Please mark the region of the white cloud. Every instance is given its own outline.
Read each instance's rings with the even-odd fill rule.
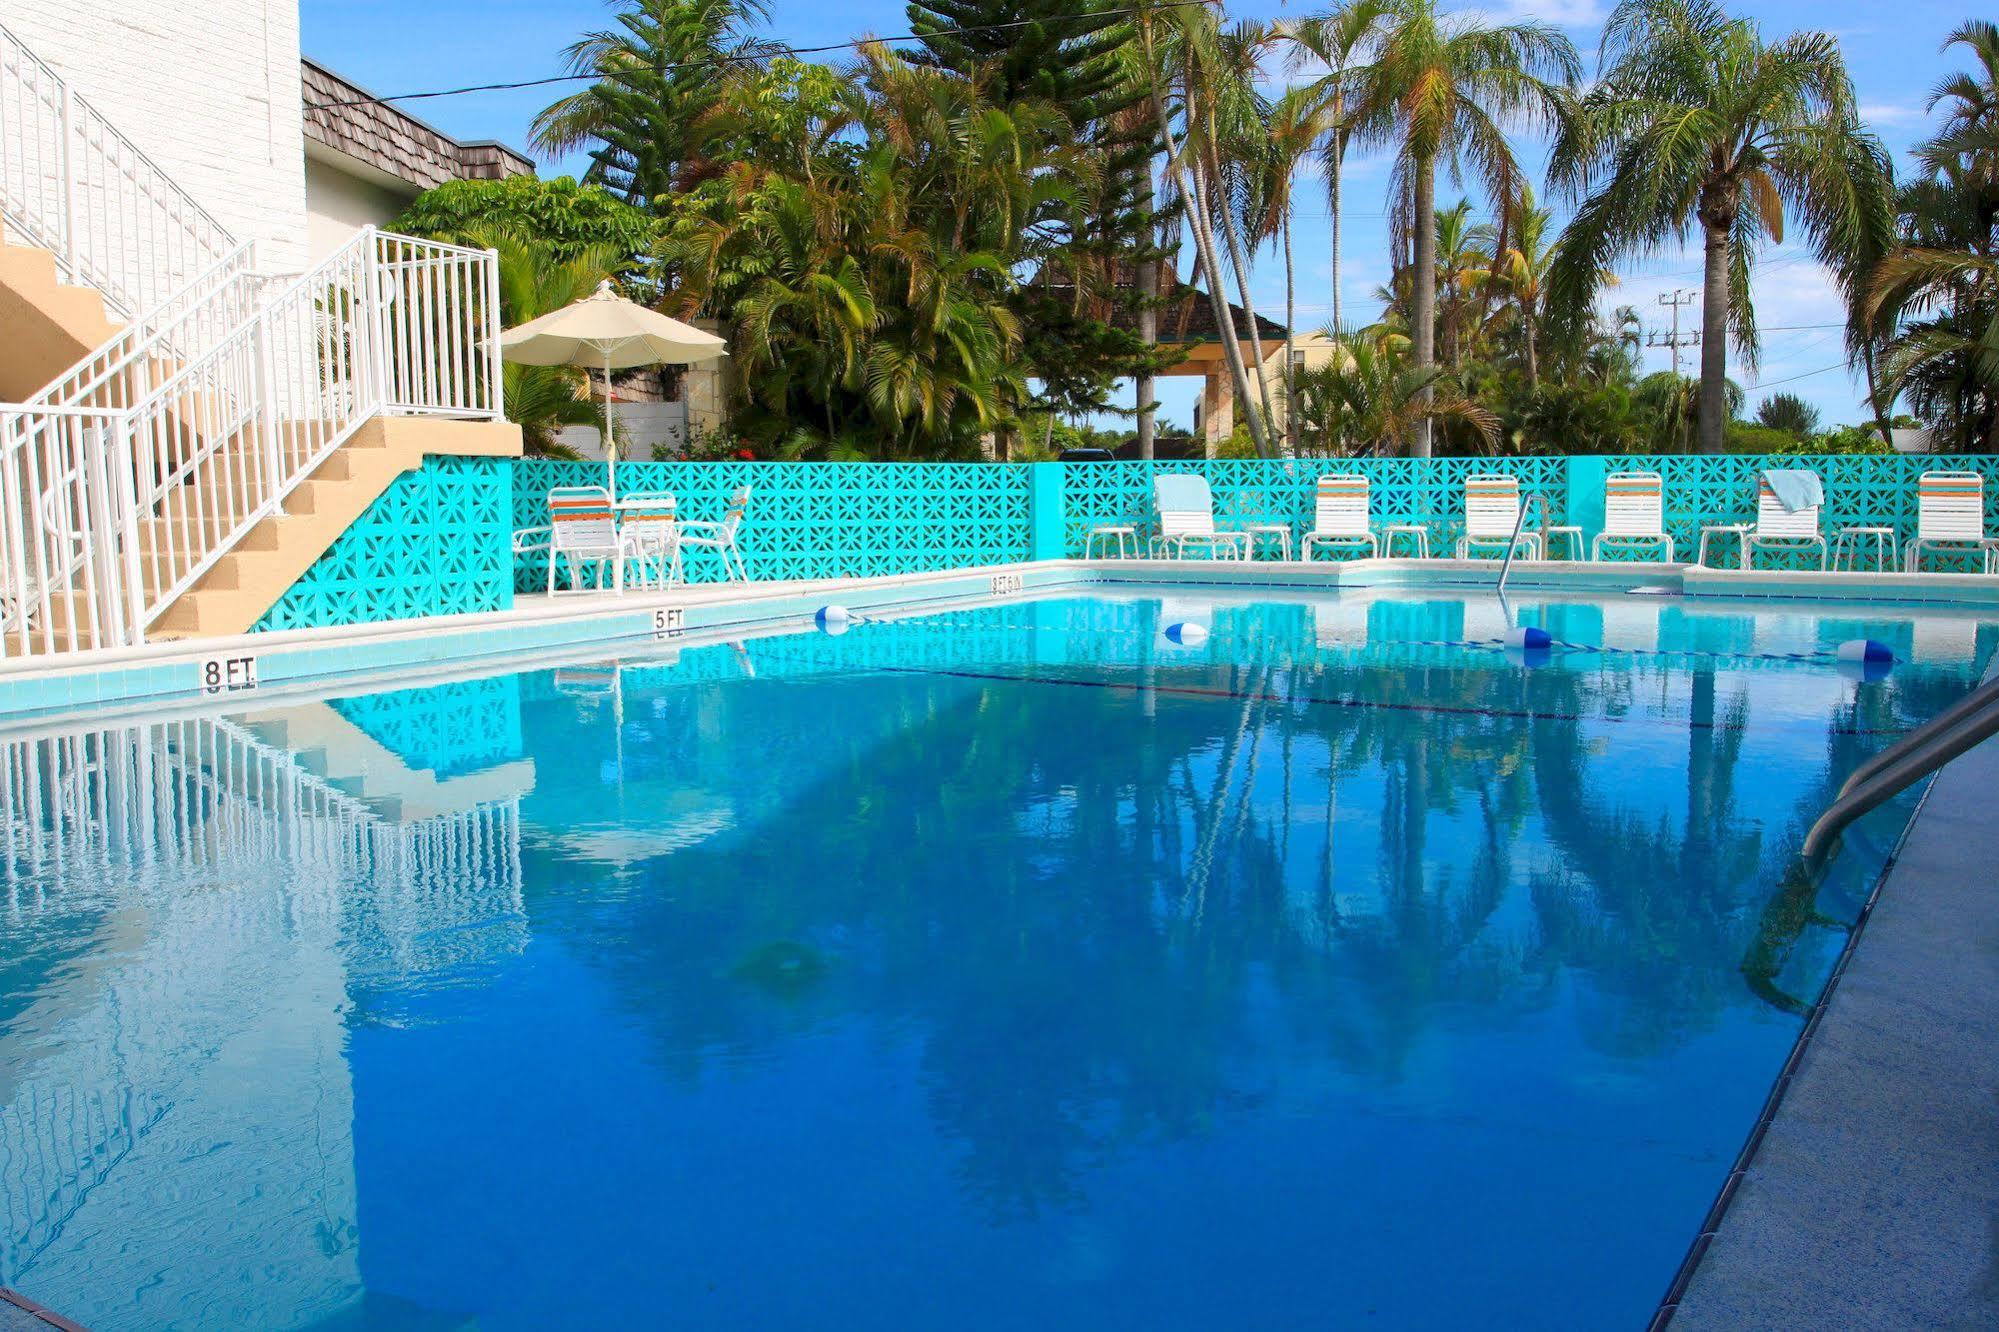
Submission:
[[[1926,114],[1921,107],[1896,103],[1874,102],[1862,102],[1857,109],[1862,122],[1874,125],[1897,126],[1920,123]]]
[[[1499,8],[1502,15],[1511,19],[1535,19],[1563,28],[1591,28],[1600,26],[1607,16],[1607,10],[1601,0],[1510,0]]]

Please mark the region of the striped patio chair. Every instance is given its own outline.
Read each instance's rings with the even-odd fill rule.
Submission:
[[[1301,541],[1300,558],[1309,562],[1315,545],[1353,546],[1366,545],[1368,558],[1379,556],[1379,543],[1371,528],[1371,495],[1369,477],[1359,474],[1327,474],[1319,477],[1316,486],[1314,527]]]
[[[1983,478],[1979,473],[1934,471],[1923,473],[1918,482],[1918,515],[1917,534],[1905,547],[1905,570],[1917,573],[1925,547],[1972,546],[1982,557],[1980,570],[1991,573],[1999,542],[1985,536]]]
[[[1470,547],[1497,545],[1503,554],[1512,543],[1521,515],[1521,497],[1518,479],[1508,474],[1476,473],[1468,476],[1464,483],[1465,532],[1457,542],[1457,558],[1468,559]],[[1522,530],[1518,540],[1528,559],[1543,559],[1542,539],[1539,533]]]
[[[1822,505],[1812,505],[1794,512],[1786,509],[1770,485],[1768,473],[1759,474],[1756,524],[1744,539],[1744,560],[1750,560],[1756,550],[1772,547],[1782,550],[1805,551],[1817,547],[1821,571],[1826,568],[1829,558],[1829,549],[1821,524]]]
[[[1675,541],[1663,528],[1663,482],[1660,474],[1652,472],[1621,472],[1609,474],[1605,484],[1605,526],[1592,542],[1591,561],[1600,561],[1605,543],[1635,543],[1656,548],[1663,544],[1664,562],[1673,563],[1675,556]]]
[[[558,562],[566,563],[570,574],[568,592],[604,591],[604,569],[610,569],[613,590],[622,590],[620,551],[614,513],[608,491],[600,487],[558,487],[547,492],[550,517],[548,594],[558,595],[556,571]],[[595,588],[585,585],[584,569],[594,565],[598,571]]]

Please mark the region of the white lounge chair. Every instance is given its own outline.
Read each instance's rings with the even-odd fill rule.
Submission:
[[[1918,572],[1925,547],[1972,546],[1981,556],[1981,571],[1992,572],[1999,549],[1999,542],[1985,536],[1983,478],[1978,472],[1924,472],[1918,482],[1918,533],[1905,547],[1905,570]]]
[[[1379,556],[1379,541],[1371,529],[1371,496],[1369,478],[1360,474],[1327,474],[1319,477],[1316,484],[1314,528],[1304,536],[1300,548],[1300,559],[1310,561],[1315,544],[1351,547],[1365,545],[1369,559]]]
[[[1621,472],[1609,474],[1605,483],[1605,526],[1592,542],[1591,561],[1600,561],[1605,542],[1634,543],[1656,547],[1663,543],[1665,563],[1672,563],[1675,557],[1674,539],[1663,527],[1663,482],[1660,474],[1652,472]]]
[[[1188,541],[1204,543],[1214,558],[1226,550],[1231,558],[1247,560],[1249,552],[1249,535],[1244,532],[1218,530],[1215,525],[1212,492],[1205,478],[1196,474],[1174,473],[1154,477],[1154,494],[1159,513],[1159,532],[1153,542],[1155,557],[1162,549],[1176,558],[1185,558]]]
[[[720,521],[687,521],[679,524],[678,545],[680,549],[695,548],[712,550],[720,557],[724,571],[724,581],[748,581],[748,573],[737,544],[737,534],[744,519],[753,488],[747,485],[738,488],[733,494],[723,517]]]
[[[1789,551],[1806,551],[1817,548],[1820,569],[1825,570],[1829,557],[1829,549],[1821,524],[1822,503],[1790,512],[1779,499],[1769,481],[1768,473],[1759,474],[1757,514],[1754,528],[1744,537],[1743,562],[1747,567],[1757,550],[1768,548]]]
[[[1520,521],[1521,501],[1518,479],[1508,474],[1478,473],[1467,476],[1464,485],[1465,532],[1457,541],[1457,558],[1468,558],[1471,546],[1498,545],[1503,555],[1513,543],[1515,530]],[[1518,541],[1528,559],[1543,559],[1542,539],[1539,533],[1521,530]]]
[[[667,492],[629,494],[618,502],[620,578],[622,586],[661,587],[682,581],[683,573],[675,496]]]
[[[571,585],[566,591],[573,593],[605,590],[603,569],[610,568],[614,590],[622,590],[620,551],[614,514],[608,490],[598,487],[561,487],[547,493],[550,516],[548,594],[558,595],[556,570],[559,561],[568,564]],[[584,585],[584,569],[593,563],[599,570],[595,589]]]

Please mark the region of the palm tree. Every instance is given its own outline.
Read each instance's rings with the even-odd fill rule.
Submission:
[[[1930,102],[1946,112],[1939,132],[1915,150],[1926,174],[1904,185],[1897,202],[1905,242],[1872,267],[1861,317],[1865,329],[1885,338],[1878,402],[1883,409],[1903,391],[1936,432],[1960,451],[1999,447],[1999,41],[1999,24],[1976,20],[1952,32],[1944,47],[1967,47],[1978,67],[1974,73],[1957,72],[1940,83]]]
[[[1559,91],[1580,77],[1580,63],[1572,45],[1555,29],[1537,22],[1492,23],[1473,13],[1445,15],[1435,0],[1389,0],[1373,61],[1355,73],[1353,122],[1359,142],[1389,144],[1396,152],[1393,195],[1408,202],[1402,229],[1412,242],[1415,279],[1410,305],[1413,369],[1427,373],[1435,364],[1436,304],[1436,174],[1440,161],[1459,182],[1470,170],[1492,200],[1507,200],[1518,193],[1523,179],[1505,132],[1509,126],[1553,121],[1560,103]],[[1428,416],[1419,422],[1410,447],[1413,456],[1428,457],[1432,449]]]
[[[1438,212],[1436,219],[1436,258],[1434,286],[1438,294],[1437,328],[1441,363],[1455,371],[1463,357],[1472,350],[1473,333],[1482,320],[1498,239],[1494,227],[1473,221],[1471,201],[1461,198],[1457,203]]]
[[[1682,238],[1697,224],[1703,236],[1704,292],[1699,431],[1702,452],[1723,450],[1728,337],[1752,367],[1758,346],[1750,297],[1750,270],[1759,246],[1784,239],[1787,210],[1801,219],[1822,262],[1839,272],[1852,256],[1881,241],[1889,176],[1886,153],[1858,119],[1853,89],[1834,38],[1809,31],[1767,44],[1752,21],[1731,18],[1711,0],[1622,0],[1603,31],[1600,84],[1566,106],[1550,166],[1551,180],[1581,201],[1548,275],[1551,299],[1566,321],[1577,320],[1595,296],[1601,272],[1616,258]]]
[[[1140,9],[1133,15],[1139,72],[1135,81],[1143,88],[1158,128],[1169,178],[1181,210],[1194,240],[1200,272],[1221,341],[1225,363],[1251,435],[1260,454],[1274,456],[1262,419],[1256,410],[1228,299],[1222,286],[1205,192],[1196,187],[1200,169],[1198,155],[1183,143],[1175,121],[1190,127],[1200,116],[1187,108],[1184,77],[1195,48],[1208,41],[1212,24],[1205,14],[1190,14],[1188,6],[1161,4]],[[1182,108],[1176,117],[1176,96]]]
[[[1294,182],[1298,168],[1324,132],[1317,119],[1313,99],[1301,89],[1288,90],[1272,108],[1263,170],[1257,183],[1260,212],[1250,235],[1254,245],[1274,238],[1281,247],[1285,285],[1285,354],[1284,393],[1287,427],[1294,439],[1297,433],[1295,267],[1291,221]]]
[[[1265,432],[1257,447],[1265,457],[1276,453],[1267,434],[1274,416],[1265,367],[1265,357],[1251,283],[1251,261],[1244,233],[1256,221],[1256,190],[1268,153],[1270,108],[1256,87],[1262,54],[1273,41],[1272,29],[1247,21],[1222,30],[1208,11],[1196,6],[1188,18],[1180,48],[1183,110],[1187,131],[1186,145],[1193,157],[1194,205],[1203,209],[1223,239],[1251,347],[1252,371]],[[1206,275],[1218,288],[1223,284],[1219,270]]]
[[[1410,340],[1399,333],[1369,330],[1344,337],[1329,329],[1325,334],[1337,344],[1330,361],[1297,373],[1302,434],[1324,452],[1349,439],[1362,441],[1372,451],[1382,453],[1404,450],[1415,432],[1437,421],[1463,421],[1490,447],[1498,440],[1498,420],[1493,412],[1464,396],[1442,368],[1416,366],[1410,353]]]
[[[1553,229],[1551,212],[1536,207],[1534,192],[1525,187],[1510,203],[1506,230],[1509,241],[1494,258],[1494,274],[1497,282],[1514,302],[1517,315],[1524,374],[1530,390],[1539,384],[1538,339],[1548,271],[1553,255]]]
[[[1327,72],[1298,92],[1310,106],[1310,118],[1323,129],[1319,155],[1325,175],[1330,218],[1331,300],[1331,327],[1344,333],[1341,290],[1342,242],[1341,195],[1344,158],[1355,129],[1351,113],[1355,70],[1370,51],[1389,8],[1388,0],[1352,0],[1323,15],[1309,18],[1285,30],[1293,46],[1291,62],[1294,69],[1315,62]]]

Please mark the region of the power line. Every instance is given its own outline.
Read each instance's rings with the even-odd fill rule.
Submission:
[[[1811,377],[1838,369],[1850,369],[1850,362],[1844,360],[1834,364],[1772,381],[1762,381],[1750,387],[1759,390]]]
[[[958,27],[944,26],[927,33],[910,32],[891,36],[862,37],[816,46],[771,45],[755,51],[648,67],[648,73],[661,74],[687,69],[726,67],[763,62],[780,57],[793,57],[853,49],[872,44],[890,44],[924,40],[929,37],[971,35],[1034,26],[1066,18],[1079,21],[1131,15],[1155,10],[1188,7],[1221,9],[1222,0],[1161,0],[1160,4],[1102,9],[1068,15]],[[618,71],[596,71],[381,96],[370,95],[348,100],[308,103],[306,110],[325,110],[539,87],[571,82],[599,82],[621,77]]]

